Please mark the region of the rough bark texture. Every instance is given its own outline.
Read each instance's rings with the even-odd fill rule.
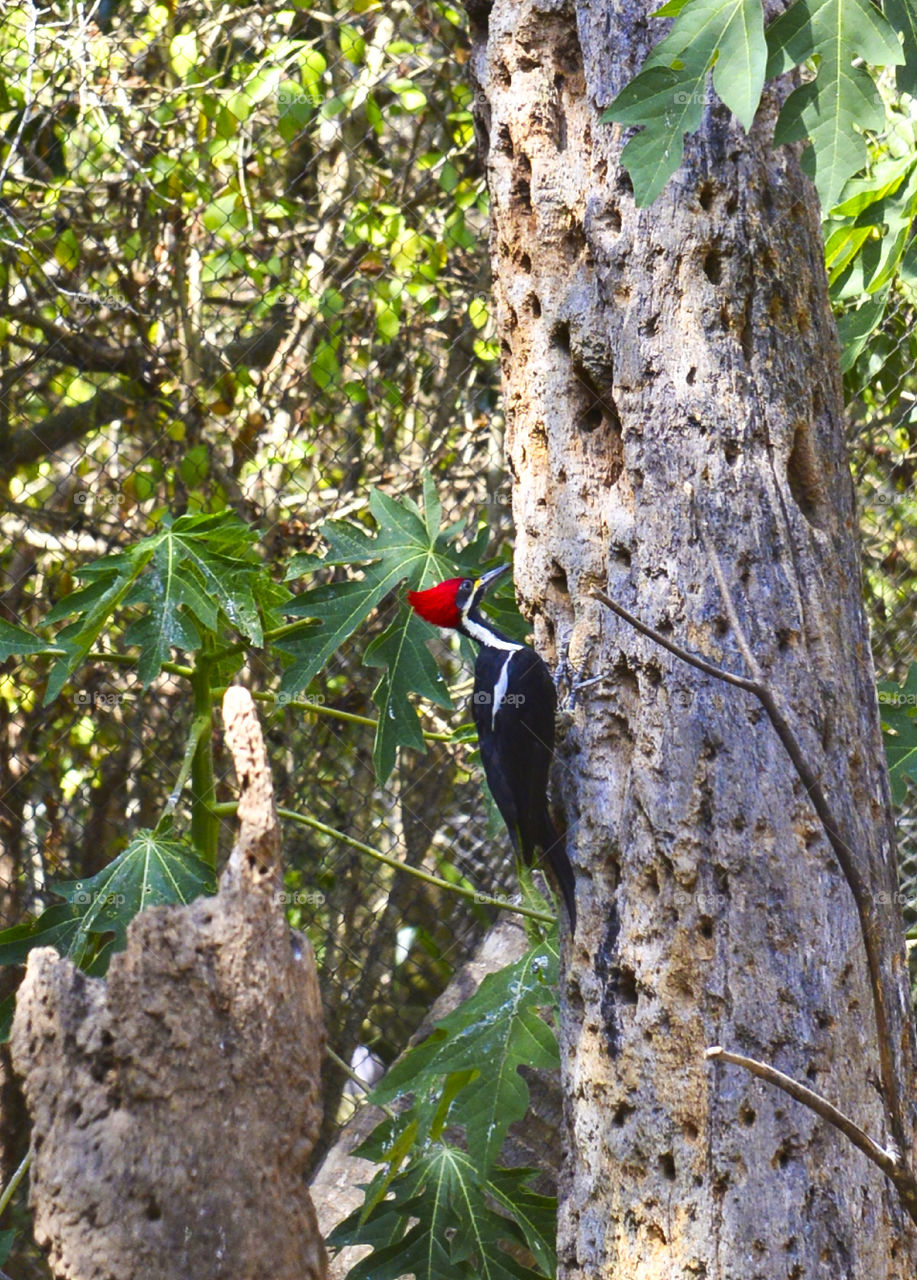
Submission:
[[[127,950],[113,958],[106,981],[90,979],[49,948],[33,952],[17,1005],[11,1046],[33,1120],[32,1200],[37,1241],[47,1249],[55,1276],[68,1280],[319,1280],[326,1276],[324,1249],[303,1174],[321,1121],[318,1085],[324,1038],[314,960],[308,940],[290,932],[276,894],[279,839],[264,751],[251,699],[239,689],[228,691],[224,707],[227,735],[242,788],[240,834],[216,896],[181,908],[154,908],[140,914],[129,928]]]
[[[917,1272],[915,1237],[882,1175],[822,1121],[736,1067],[705,1064],[704,1047],[717,1044],[764,1059],[823,1093],[883,1142],[872,1004],[854,902],[788,758],[754,699],[680,664],[589,598],[597,585],[661,631],[736,671],[745,670],[699,531],[715,546],[745,631],[767,677],[797,712],[801,736],[877,902],[887,902],[881,928],[898,1071],[912,1081],[912,1041],[889,806],[866,625],[861,607],[853,490],[845,460],[835,330],[828,306],[816,198],[790,150],[770,150],[774,104],[765,103],[749,138],[720,105],[709,105],[682,167],[652,209],[637,210],[619,158],[623,133],[598,117],[659,33],[643,6],[583,0],[502,0],[472,9],[477,114],[492,199],[492,251],[506,392],[508,462],[515,481],[516,576],[542,652],[580,678],[609,674],[579,693],[555,770],[579,877],[580,922],[562,990],[570,1156],[560,1210],[561,1276],[639,1277],[912,1279]]]

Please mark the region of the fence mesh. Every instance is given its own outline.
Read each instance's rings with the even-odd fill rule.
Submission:
[[[391,495],[416,493],[423,470],[448,480],[446,520],[486,515],[496,548],[512,532],[502,460],[497,351],[488,304],[486,197],[476,156],[462,17],[448,3],[361,3],[308,7],[206,2],[142,5],[136,0],[100,0],[95,4],[11,5],[0,36],[0,327],[0,455],[4,460],[2,618],[32,626],[73,586],[73,565],[121,548],[151,530],[164,514],[231,507],[256,525],[271,558],[313,548],[323,519],[360,517],[372,485]],[[165,674],[146,692],[129,671],[93,663],[48,707],[41,705],[46,667],[29,660],[5,664],[0,709],[0,922],[10,924],[46,903],[50,882],[93,875],[124,846],[127,830],[155,824],[178,774],[192,715],[186,682]],[[364,1046],[387,1061],[398,1051],[487,922],[486,912],[427,892],[313,831],[291,826],[284,836],[292,921],[309,929],[316,946],[332,1047],[347,1061]],[[492,839],[479,787],[464,758],[434,745],[427,756],[409,755],[384,793],[376,787],[367,728],[283,706],[265,717],[279,802],[381,850],[496,891],[507,887],[502,836]],[[906,360],[895,382],[872,379],[851,390],[851,444],[863,505],[864,552],[876,661],[881,676],[902,678],[917,649],[912,599],[917,569],[906,501],[914,462],[913,402],[904,391]],[[356,716],[373,716],[373,675],[346,646],[309,692],[316,703]],[[912,794],[900,815],[903,875],[917,896],[917,804]],[[340,1121],[344,1078],[331,1071],[325,1144]],[[244,678],[256,692],[276,687],[276,673],[253,657]],[[903,306],[886,329],[906,354],[912,321]]]

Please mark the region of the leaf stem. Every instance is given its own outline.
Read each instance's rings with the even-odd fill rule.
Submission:
[[[0,1195],[0,1216],[5,1211],[21,1181],[30,1167],[32,1156],[31,1147],[12,1176]]]
[[[252,697],[257,701],[290,707],[341,721],[375,729],[378,723],[377,719],[348,712],[307,699],[284,699],[281,704],[276,694],[268,693],[252,693]],[[426,741],[449,742],[454,741],[455,733],[437,733],[423,730],[423,736]],[[226,687],[220,686],[212,690],[214,698],[221,697],[225,692]]]
[[[458,885],[400,861],[312,817],[288,809],[278,808],[278,815],[282,818],[308,827],[354,848],[368,856],[398,871],[406,873],[430,885],[469,899],[480,905],[491,906],[525,916],[549,924],[554,922],[554,916],[520,904],[508,904],[505,900],[497,899],[468,887]],[[210,812],[216,817],[230,816],[235,813],[237,807],[235,801],[210,805]]]
[[[216,867],[219,827],[212,807],[215,800],[215,786],[210,728],[213,715],[213,691],[210,685],[210,656],[203,651],[190,677],[193,695],[193,711],[192,734],[197,734],[191,765],[192,801],[191,838],[200,856],[211,866]]]
[[[179,773],[155,829],[158,834],[164,822],[175,811],[182,791],[192,770],[195,757],[203,739],[210,729],[212,721],[210,712],[196,716],[192,721]]]

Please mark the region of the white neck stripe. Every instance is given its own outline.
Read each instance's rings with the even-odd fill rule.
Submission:
[[[498,637],[486,627],[466,616],[463,620],[463,627],[467,634],[480,643],[488,647],[510,652],[520,651],[526,647],[522,644]]]

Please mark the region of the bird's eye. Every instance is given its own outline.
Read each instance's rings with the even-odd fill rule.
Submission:
[[[467,578],[462,580],[460,587],[460,591],[470,591],[473,586],[473,581]]]

